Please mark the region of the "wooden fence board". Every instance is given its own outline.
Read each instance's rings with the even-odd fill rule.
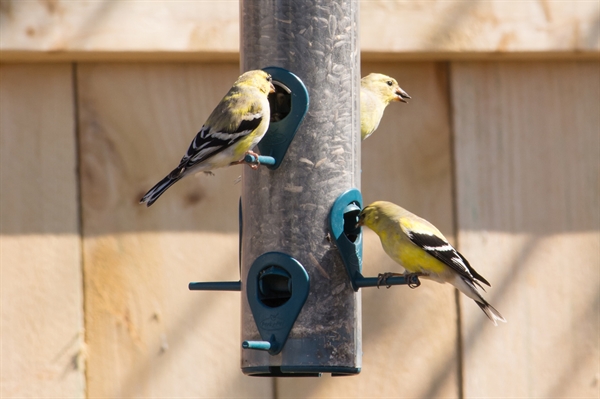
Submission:
[[[81,398],[85,396],[85,351],[83,341],[83,304],[76,168],[76,137],[74,127],[74,104],[71,64],[44,65],[2,64],[0,70],[0,280],[1,301],[0,322],[1,373],[0,396],[4,398],[31,397],[41,398],[58,397]]]
[[[598,372],[600,364],[599,331],[600,259],[600,111],[600,64],[596,62],[546,62],[512,63],[457,63],[452,66],[453,101],[456,141],[458,228],[458,239],[461,251],[493,285],[487,296],[509,321],[495,329],[470,300],[462,300],[464,315],[465,397],[597,397],[599,392]]]
[[[239,293],[188,292],[188,281],[237,280],[237,208],[240,167],[217,171],[217,176],[190,177],[176,184],[150,209],[137,205],[138,198],[177,163],[199,127],[238,74],[237,64],[83,64],[77,66],[81,200],[78,204],[74,94],[71,65],[0,64],[0,215],[2,397],[85,397],[105,397],[176,396],[223,397],[458,397],[462,391],[465,397],[595,397],[599,395],[600,199],[600,64],[596,62],[469,62],[453,63],[448,77],[443,63],[363,64],[363,75],[373,70],[394,76],[413,98],[409,104],[390,104],[378,132],[363,143],[362,189],[366,204],[382,198],[396,202],[429,219],[453,240],[453,210],[456,205],[459,248],[493,285],[486,296],[510,322],[495,329],[471,300],[461,299],[463,352],[458,351],[457,314],[453,289],[428,282],[415,291],[400,287],[363,292],[363,372],[354,378],[286,379],[272,380],[246,377],[240,373]],[[365,232],[365,274],[398,269],[382,251],[377,236]],[[455,135],[456,191],[453,195],[451,130]],[[86,349],[83,342],[82,257],[84,266]],[[79,205],[82,213],[83,254],[79,228]],[[462,354],[464,389],[459,385]]]
[[[239,7],[237,1],[144,2],[132,0],[112,1],[79,0],[13,1],[7,0],[0,3],[0,50],[4,59],[19,60],[100,60],[129,59],[177,60],[188,59],[236,60],[239,50]],[[584,0],[542,2],[534,0],[508,2],[500,0],[478,1],[463,0],[414,2],[380,0],[360,1],[361,29],[361,49],[368,58],[382,60],[402,57],[436,59],[509,56],[531,57],[551,54],[555,57],[595,57],[600,49],[600,3]]]

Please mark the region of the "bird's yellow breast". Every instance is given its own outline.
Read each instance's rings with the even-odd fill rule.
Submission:
[[[403,233],[394,233],[390,234],[386,232],[380,232],[379,235],[385,252],[394,260],[401,265],[408,271],[412,273],[419,272],[423,272],[437,274],[441,274],[446,270],[447,266],[414,244]]]

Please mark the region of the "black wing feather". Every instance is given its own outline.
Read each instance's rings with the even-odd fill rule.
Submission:
[[[229,133],[236,134],[245,131],[252,131],[256,129],[260,124],[262,121],[263,117],[262,116],[249,120],[243,120],[234,132],[226,132]]]
[[[489,282],[473,269],[465,257],[463,256],[446,241],[441,238],[434,235],[415,232],[410,232],[409,237],[412,242],[423,249],[429,254],[454,270],[462,276],[470,280],[476,279],[489,286],[491,286]]]
[[[454,250],[458,256],[462,258],[463,261],[475,279],[480,281],[485,284],[489,287],[491,287],[491,284],[473,268],[462,254],[455,249]]]
[[[260,116],[249,120],[244,119],[235,129],[230,130],[224,129],[219,132],[224,135],[230,134],[232,138],[220,138],[213,135],[207,136],[208,128],[203,126],[190,145],[185,156],[182,159],[179,166],[186,168],[198,163],[202,162],[211,157],[219,153],[247,136],[239,133],[254,131],[259,125],[264,117]],[[201,158],[193,158],[198,152],[208,150],[203,154]]]

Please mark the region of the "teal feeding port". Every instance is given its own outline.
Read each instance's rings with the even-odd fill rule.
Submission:
[[[309,94],[303,82],[293,73],[283,68],[275,67],[262,68],[271,75],[276,92],[269,95],[269,100],[271,115],[269,128],[263,139],[259,142],[258,146],[261,155],[257,157],[248,153],[244,160],[248,163],[258,163],[274,170],[279,167],[298,129],[308,110],[309,104]]]
[[[359,190],[354,188],[345,192],[338,197],[331,208],[329,219],[329,223],[332,238],[338,248],[354,290],[357,291],[356,280],[362,278],[362,235],[361,228],[357,226],[358,221],[358,217],[362,208],[362,196]]]
[[[306,87],[300,78],[293,73],[283,68],[277,67],[267,67],[262,70],[267,72],[272,76],[273,82],[276,92],[269,95],[269,100],[271,111],[271,118],[268,132],[258,145],[261,155],[271,156],[276,159],[274,165],[267,165],[271,169],[277,169],[286,154],[287,150],[307,112],[309,107],[309,95]]]
[[[303,266],[295,259],[283,253],[271,252],[262,255],[255,260],[247,275],[246,290],[247,298],[262,341],[244,341],[241,346],[246,349],[266,350],[272,355],[278,354],[283,348],[290,332],[307,298],[309,291],[309,277]],[[254,369],[253,373],[261,370]]]
[[[362,209],[362,195],[357,189],[353,188],[348,190],[339,196],[332,206],[329,217],[329,223],[332,239],[338,248],[354,291],[364,287],[378,287],[381,281],[380,276],[376,277],[363,277],[362,272],[362,228],[358,226],[359,216]],[[416,274],[407,274],[409,275],[390,277],[385,280],[385,286],[398,285],[407,285],[412,288],[420,286],[420,282]]]

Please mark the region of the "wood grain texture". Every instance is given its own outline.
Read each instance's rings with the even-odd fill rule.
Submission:
[[[162,2],[126,0],[122,1],[100,0],[67,1],[63,0],[23,1],[2,0],[0,11],[1,25],[0,32],[2,39],[0,49],[5,50],[42,51],[51,53],[77,51],[92,52],[101,51],[136,52],[153,52],[157,51],[188,52],[206,51],[220,53],[238,51],[239,33],[239,7],[237,1],[202,1]]]
[[[88,374],[88,393],[90,397],[270,397],[272,392],[270,379],[251,379],[240,372],[240,293],[191,292],[186,288],[190,281],[238,280],[238,203],[241,186],[234,184],[242,166],[215,171],[216,176],[187,177],[172,187],[150,208],[137,204],[144,192],[176,166],[202,124],[239,74],[237,64],[85,64],[78,67],[81,146],[81,172],[86,302],[86,339],[89,349]]]
[[[136,57],[157,60],[206,59],[235,61],[239,50],[239,7],[237,1],[142,2],[133,0],[114,1],[108,0],[99,1],[89,0],[72,1],[62,0],[24,1],[3,0],[0,4],[0,50],[4,60],[101,60],[130,59],[133,52]],[[595,0],[506,2],[501,0],[479,1],[465,0],[414,2],[379,0],[360,1],[361,31],[361,49],[367,58],[391,59],[400,57],[450,59],[468,56],[491,57],[511,56],[528,57],[551,52],[554,57],[589,57],[600,52],[600,5]]]
[[[0,280],[1,301],[0,322],[1,373],[0,396],[4,398],[45,397],[84,398],[85,394],[83,327],[83,304],[76,168],[76,137],[74,127],[74,102],[71,64],[42,65],[2,64],[0,68]]]
[[[457,63],[452,65],[452,94],[456,139],[458,238],[461,251],[493,285],[487,296],[507,319],[508,324],[494,328],[468,299],[461,302],[464,315],[465,397],[598,397],[600,357],[599,331],[600,259],[600,112],[600,64],[596,62],[512,63]]]
[[[375,71],[393,75],[413,98],[409,104],[390,104],[378,131],[363,143],[363,193],[366,204],[382,198],[396,202],[433,222],[452,239],[456,201],[459,249],[493,285],[486,296],[509,321],[495,329],[471,300],[461,299],[463,352],[458,351],[457,318],[453,288],[427,282],[415,291],[404,287],[363,291],[363,370],[357,377],[309,379],[277,379],[274,393],[272,380],[244,377],[240,370],[240,299],[238,293],[188,292],[189,281],[237,280],[237,208],[240,167],[217,171],[217,176],[189,177],[173,186],[151,209],[136,204],[142,194],[178,162],[195,133],[238,74],[237,64],[81,64],[76,72],[79,120],[81,205],[78,196],[73,74],[71,65],[0,64],[0,183],[1,397],[86,397],[120,397],[459,397],[458,364],[463,355],[464,397],[597,397],[599,393],[600,201],[600,64],[596,62],[464,62],[452,64],[450,76],[442,63],[364,63],[362,75]],[[365,231],[365,275],[400,269],[383,253],[378,238]],[[451,130],[455,133],[456,193],[452,194]],[[82,257],[85,271],[85,342],[83,328]],[[79,232],[78,205],[82,211],[83,232]],[[448,79],[453,97],[448,98]]]
[[[598,52],[600,48],[600,3],[592,1],[581,1],[555,2],[530,0],[511,2],[501,0],[475,1],[470,0],[413,2],[376,0],[361,2],[361,47],[363,51],[387,53],[408,52],[492,53],[498,56],[515,52]]]
[[[277,379],[277,398],[304,397],[420,397],[424,398],[459,397],[457,334],[457,312],[453,288],[425,281],[417,290],[396,286],[389,289],[362,289],[363,321],[363,365],[361,373],[354,377],[325,377],[309,380]],[[413,97],[409,104],[395,103],[389,105],[377,131],[362,144],[362,190],[365,205],[377,200],[387,200],[400,204],[435,223],[449,238],[453,236],[451,155],[447,76],[445,64],[421,63],[390,64],[386,63],[365,63],[362,67],[362,76],[372,72],[384,73],[397,79],[401,87]],[[403,271],[383,251],[378,236],[364,228],[364,273],[370,277],[388,271]]]

